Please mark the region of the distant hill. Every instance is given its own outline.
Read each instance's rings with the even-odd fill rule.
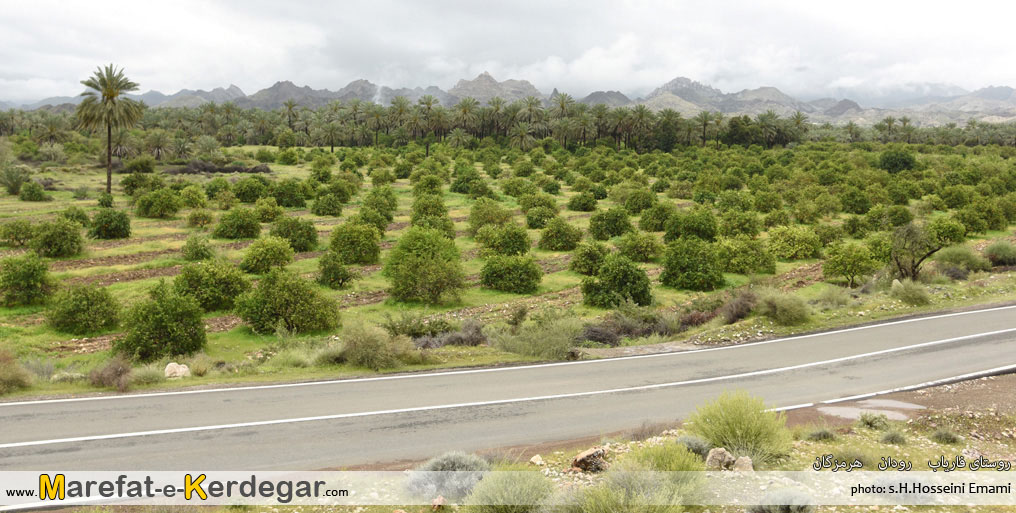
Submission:
[[[472,80],[461,80],[447,92],[458,98],[472,97],[478,100],[481,104],[485,104],[494,97],[499,97],[510,102],[532,96],[542,99],[546,97],[529,82],[524,80],[507,80],[499,82],[485,71]]]
[[[924,83],[909,83],[878,93],[866,107],[864,99],[829,97],[805,101],[768,86],[726,93],[712,86],[684,77],[677,77],[656,88],[643,98],[632,98],[619,91],[595,91],[577,101],[587,105],[603,104],[613,107],[645,105],[654,111],[672,109],[689,118],[704,110],[733,115],[757,115],[770,110],[786,117],[799,111],[807,115],[811,122],[842,124],[852,121],[861,124],[872,124],[888,116],[908,116],[917,125],[935,125],[965,122],[971,118],[997,122],[1016,121],[1016,89],[1005,86],[992,86],[970,91],[944,84]],[[208,102],[222,103],[230,101],[242,108],[279,109],[290,99],[302,107],[317,108],[334,101],[347,102],[353,100],[388,105],[398,96],[406,97],[412,104],[428,94],[436,98],[442,106],[451,107],[465,97],[475,98],[482,106],[497,96],[509,103],[531,96],[548,105],[554,94],[544,94],[527,80],[513,79],[499,81],[486,71],[471,80],[463,79],[446,91],[436,86],[410,88],[379,85],[365,79],[354,80],[337,90],[315,89],[284,80],[249,95],[234,85],[216,88],[209,91],[184,89],[169,95],[155,90],[128,96],[144,102],[150,107],[196,107]],[[22,105],[12,102],[0,102],[0,109],[17,108],[69,111],[82,100],[82,96],[58,96]]]
[[[603,104],[612,107],[626,106],[633,102],[630,98],[618,91],[596,91],[579,100],[580,103],[590,105]]]

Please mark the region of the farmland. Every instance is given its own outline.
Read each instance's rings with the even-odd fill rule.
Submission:
[[[39,298],[10,300],[0,310],[0,345],[6,371],[23,376],[7,389],[17,395],[343,377],[379,371],[404,371],[617,355],[665,349],[670,344],[734,343],[915,313],[1016,299],[1010,226],[1016,221],[1016,172],[1009,147],[908,144],[804,142],[773,148],[731,145],[678,146],[671,152],[622,150],[609,143],[564,147],[555,138],[535,139],[523,148],[491,139],[349,147],[214,146],[189,160],[140,149],[116,164],[110,205],[102,193],[99,140],[71,131],[57,155],[25,134],[2,137],[6,176],[24,173],[20,192],[0,197],[5,264],[39,256],[49,275]],[[113,314],[72,306],[66,290],[107,290]],[[96,228],[96,215],[110,210],[127,214],[129,237],[109,237]],[[257,216],[255,233],[232,233],[221,227],[245,214]],[[162,370],[170,361],[188,364],[192,376],[166,381]],[[70,222],[81,246],[57,253]],[[76,328],[59,321],[61,313],[77,320]],[[216,261],[222,274],[201,275]],[[172,327],[187,325],[196,333],[184,334]],[[162,283],[163,300],[151,299]],[[15,234],[19,220],[31,227]],[[272,246],[276,234],[289,244]],[[89,317],[110,322],[79,323]]]

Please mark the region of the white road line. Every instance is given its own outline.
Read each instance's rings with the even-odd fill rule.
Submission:
[[[766,375],[864,358],[1006,333],[1016,332],[1016,328],[1001,330],[934,341],[826,360],[777,368],[754,371],[744,373],[673,382],[600,390],[519,398],[481,401],[372,411],[259,421],[132,432],[101,435],[90,435],[47,440],[17,442],[0,444],[0,449],[78,442],[103,440],[228,429],[362,417],[496,405],[594,396],[626,392],[651,390]]]
[[[890,389],[869,393],[835,399],[822,401],[822,404],[831,404],[864,399],[894,393],[915,390],[981,377],[1004,373],[1011,371],[1016,371],[1016,364],[955,376],[908,386]]]
[[[615,361],[651,358],[678,357],[685,355],[716,351],[731,350],[851,332],[952,317],[1015,309],[1016,305],[914,318],[842,329],[742,344],[677,352],[607,358],[602,359],[527,365],[412,374],[290,383],[206,389],[115,395],[5,402],[0,402],[0,407],[89,401],[130,399],[184,395],[274,389],[394,380],[412,379],[513,371],[564,366],[611,363]],[[983,333],[970,336],[986,335],[991,333]]]

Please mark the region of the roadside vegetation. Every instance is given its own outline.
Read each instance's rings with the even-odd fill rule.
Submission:
[[[861,130],[846,139],[802,119],[765,116],[709,124],[704,138],[687,134],[669,113],[581,106],[562,95],[550,107],[514,104],[497,113],[485,106],[335,104],[313,111],[294,104],[274,113],[212,104],[192,109],[145,109],[128,112],[109,128],[89,112],[10,112],[0,121],[0,327],[0,394],[80,392],[94,387],[123,390],[205,383],[333,377],[366,373],[606,356],[677,340],[692,344],[732,343],[935,310],[1016,300],[1012,227],[1016,220],[1016,149],[963,131],[947,146],[929,129],[907,135]],[[171,362],[187,364],[189,377],[168,381],[161,371]],[[94,80],[127,81],[103,70]],[[590,118],[588,129],[570,122]]]

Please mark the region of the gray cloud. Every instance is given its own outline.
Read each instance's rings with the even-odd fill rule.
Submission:
[[[0,98],[21,101],[81,92],[79,82],[101,63],[116,62],[143,88],[172,92],[182,88],[210,88],[235,84],[250,93],[282,80],[334,90],[359,77],[386,85],[451,87],[459,78],[471,78],[486,69],[499,79],[524,77],[546,92],[556,87],[579,96],[598,89],[617,89],[630,94],[643,94],[677,76],[685,76],[731,91],[768,84],[802,97],[851,94],[878,95],[931,83],[950,83],[969,89],[990,85],[1016,85],[1016,76],[1007,25],[1016,6],[993,2],[890,2],[865,0],[849,3],[788,1],[640,2],[595,0],[579,3],[522,0],[506,3],[442,0],[422,2],[368,1],[214,2],[187,0],[160,3],[115,1],[96,3],[2,0],[0,26],[4,42],[0,49]]]

